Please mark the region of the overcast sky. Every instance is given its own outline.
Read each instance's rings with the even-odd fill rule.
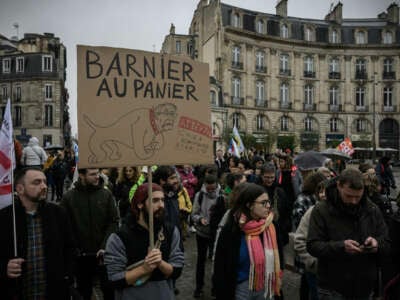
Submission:
[[[200,0],[147,0],[143,1],[135,0],[0,0],[0,33],[9,38],[18,34],[13,26],[14,22],[19,24],[19,38],[23,37],[24,33],[40,33],[49,32],[55,34],[67,48],[67,79],[66,84],[70,97],[69,102],[73,134],[77,132],[76,111],[76,44],[82,44],[96,46],[110,46],[159,52],[165,35],[169,33],[170,24],[174,23],[176,27],[176,33],[187,34],[195,8]],[[393,0],[343,0],[343,18],[374,18],[381,12],[385,11]],[[332,2],[337,3],[337,0],[288,0],[288,15],[293,17],[323,19],[328,12]],[[222,2],[244,8],[267,13],[275,14],[276,0],[226,0]]]

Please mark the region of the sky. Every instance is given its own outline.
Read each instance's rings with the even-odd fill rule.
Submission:
[[[17,31],[12,25],[18,22],[18,37],[22,38],[25,33],[37,33],[42,34],[46,32],[54,33],[67,48],[67,77],[66,84],[69,94],[69,108],[73,135],[77,132],[76,110],[77,86],[76,45],[106,46],[159,52],[164,38],[169,32],[171,22],[175,25],[177,34],[187,34],[193,14],[200,0],[148,0],[144,1],[134,0],[0,0],[0,34],[10,38],[17,35]],[[380,13],[386,10],[391,3],[399,0],[343,0],[343,18],[374,18]],[[323,19],[328,12],[332,2],[336,4],[339,0],[288,0],[288,16],[303,18]],[[221,2],[248,9],[266,13],[275,14],[276,0],[226,0]]]

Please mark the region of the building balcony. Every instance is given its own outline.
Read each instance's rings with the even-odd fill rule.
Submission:
[[[285,76],[291,76],[291,70],[289,69],[280,69],[279,74]]]
[[[316,111],[316,105],[315,103],[311,104],[305,103],[303,105],[303,110],[306,111]]]
[[[307,78],[315,78],[315,72],[311,71],[304,71],[303,74],[304,77]]]
[[[395,80],[396,78],[396,72],[392,71],[388,72],[383,72],[382,77],[385,80]]]
[[[242,105],[240,106],[244,105],[244,99],[243,97],[239,97],[231,96],[231,104],[234,105]]]
[[[368,75],[366,71],[364,70],[358,70],[360,71],[356,71],[355,75],[355,79],[358,80],[366,80],[368,77]]]
[[[292,103],[290,102],[281,102],[279,103],[280,109],[291,110],[292,108]]]
[[[329,111],[332,112],[341,112],[342,110],[342,105],[340,104],[329,104]]]
[[[341,79],[341,73],[339,72],[329,72],[329,79]]]
[[[360,106],[356,105],[355,106],[355,111],[358,112],[368,112],[369,110],[369,106],[367,105]]]
[[[243,63],[238,61],[232,61],[232,63],[231,67],[237,69],[243,69]]]
[[[397,112],[397,106],[395,105],[387,106],[389,105],[383,105],[382,107],[382,111],[385,112]]]
[[[255,71],[259,73],[265,73],[267,72],[267,68],[266,66],[262,66],[256,65],[255,67]]]
[[[266,108],[268,107],[268,101],[264,99],[255,99],[255,107],[259,107]]]

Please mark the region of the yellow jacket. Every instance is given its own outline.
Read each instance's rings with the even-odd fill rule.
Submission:
[[[181,210],[191,213],[192,209],[192,203],[188,193],[185,187],[182,186],[182,188],[178,193],[178,198],[179,210]]]

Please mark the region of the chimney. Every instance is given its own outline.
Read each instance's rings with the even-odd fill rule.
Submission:
[[[339,3],[325,16],[325,20],[334,22],[338,24],[341,24],[342,22],[342,9],[343,5],[341,2],[337,2]]]
[[[397,4],[393,2],[387,9],[387,14],[388,14],[387,18],[388,22],[395,24],[399,24],[399,8]]]
[[[287,17],[287,4],[288,0],[280,0],[276,6],[276,15],[283,17]]]

